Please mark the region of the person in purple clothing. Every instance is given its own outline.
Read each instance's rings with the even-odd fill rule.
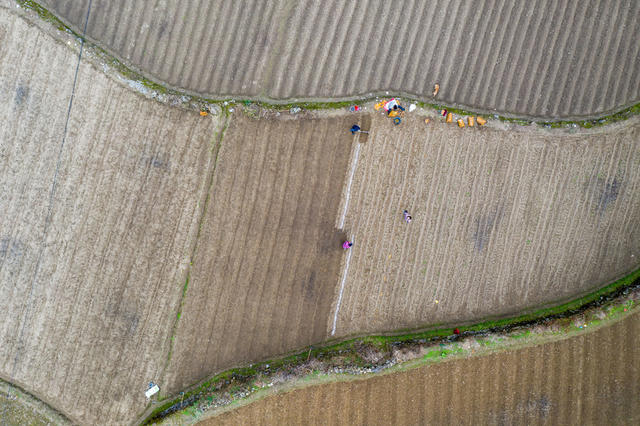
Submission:
[[[345,240],[342,245],[343,249],[346,250],[352,247],[353,243],[348,240]]]
[[[405,223],[410,223],[412,219],[412,218],[407,210],[404,210],[403,212],[404,220],[407,222]]]

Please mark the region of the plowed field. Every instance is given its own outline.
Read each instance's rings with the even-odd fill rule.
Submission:
[[[359,116],[321,118],[308,114],[252,119],[236,112],[228,120],[206,117],[148,100],[118,84],[85,58],[79,61],[76,40],[40,22],[22,19],[18,10],[0,7],[0,212],[0,376],[23,387],[77,422],[121,424],[133,421],[149,403],[143,395],[150,380],[157,382],[166,395],[221,370],[288,352],[335,337],[504,315],[588,291],[637,267],[640,248],[640,156],[638,120],[579,134],[535,130],[459,129],[436,122],[427,126],[415,115],[395,128],[385,117],[373,116],[370,135],[351,136],[347,130]],[[347,234],[356,244],[344,253],[339,244]],[[414,215],[411,225],[401,221],[405,207]]]
[[[212,167],[211,142],[217,128],[217,121],[150,101],[117,84],[83,60],[74,84],[78,53],[7,10],[0,7],[0,225],[0,376],[20,385],[80,423],[129,423],[146,405],[144,393],[150,380],[156,380],[166,360],[170,335],[197,230],[201,203],[206,195],[205,177]],[[73,107],[68,105],[74,91]]]
[[[266,398],[204,421],[200,425],[259,425],[302,424],[325,425],[454,424],[458,425],[501,424],[517,425],[552,424],[572,425],[599,424],[634,425],[640,423],[640,313],[635,313],[624,320],[599,330],[564,340],[518,350],[440,363],[374,378],[313,386]]]
[[[430,100],[434,83],[440,83],[439,101],[487,111],[548,118],[594,116],[640,102],[640,43],[636,42],[640,31],[640,3],[635,0],[590,0],[576,1],[538,0],[514,2],[509,0],[433,1],[408,0],[398,3],[375,0],[296,2],[285,1],[239,0],[229,2],[164,0],[40,0],[75,29],[82,29],[88,18],[88,36],[151,77],[175,87],[213,96],[234,96],[283,100],[319,98],[350,98],[388,91],[410,94],[424,100]]]
[[[287,352],[326,339],[326,326],[339,277],[344,235],[336,230],[334,221],[347,168],[352,139],[349,118],[314,120],[255,120],[240,116],[234,118],[221,147],[206,215],[198,241],[168,377],[171,391],[176,392],[216,371],[246,362]]]
[[[425,125],[420,117],[409,117],[395,128],[387,118],[375,114],[369,139],[360,148],[343,229],[355,240],[335,326],[335,336],[417,327],[424,324],[470,321],[494,315],[516,314],[522,310],[586,292],[637,268],[640,251],[640,121],[629,121],[621,126],[579,134],[536,130],[506,131],[489,128],[463,128],[437,121]],[[414,219],[409,225],[403,221],[402,210],[408,209]]]

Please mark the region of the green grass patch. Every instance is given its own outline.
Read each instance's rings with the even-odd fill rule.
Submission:
[[[18,4],[23,8],[31,10],[37,13],[37,14],[42,20],[51,24],[61,31],[68,32],[81,39],[81,37],[64,24],[60,19],[39,4],[33,1],[29,0],[15,0],[17,4]]]
[[[516,339],[520,339],[528,337],[531,335],[531,331],[530,330],[526,330],[523,332],[514,334],[510,336],[511,338]]]
[[[298,107],[305,110],[326,110],[345,109],[352,105],[369,101],[374,99],[373,98],[366,100],[353,100],[322,102],[307,101],[303,102],[283,103],[259,101],[250,101],[262,108],[267,109],[271,109],[279,111],[286,111],[292,109],[290,108]],[[243,103],[247,102],[246,99]]]

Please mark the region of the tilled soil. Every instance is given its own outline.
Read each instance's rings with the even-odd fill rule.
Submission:
[[[348,130],[352,123],[350,118],[324,119],[251,119],[236,114],[227,130],[221,147],[206,213],[198,241],[183,309],[178,326],[168,378],[169,389],[175,392],[217,371],[236,365],[284,353],[326,339],[326,326],[338,281],[343,250],[341,245],[345,237],[334,225],[334,217],[339,205],[352,139]]]
[[[152,102],[117,84],[84,60],[80,64],[74,89],[74,79],[78,53],[5,9],[0,9],[0,235],[0,375],[24,387],[77,422],[86,424],[130,422],[147,404],[144,394],[149,382],[156,380],[167,358],[169,339],[198,225],[199,205],[207,194],[204,179],[213,163],[210,144],[219,123],[214,119]],[[69,110],[69,99],[74,90],[73,107]]]
[[[353,425],[426,424],[459,424],[464,425],[487,424],[557,424],[570,425],[593,424],[638,424],[640,417],[640,313],[635,313],[611,326],[564,340],[517,350],[433,364],[407,371],[360,380],[319,385],[271,396],[204,421],[202,425],[348,424]]]
[[[427,125],[419,115],[408,115],[400,126],[394,126],[387,117],[375,114],[367,144],[361,144],[343,229],[355,240],[336,324],[336,336],[411,328],[440,323],[469,322],[497,315],[515,315],[524,310],[582,294],[637,269],[640,255],[640,121],[631,120],[619,126],[581,133],[535,129],[463,128],[434,119]],[[409,225],[402,220],[404,208],[414,217]],[[335,221],[341,223],[344,201]]]
[[[346,235],[355,239],[337,322],[337,336],[484,318],[570,297],[611,280],[637,266],[640,236],[638,185],[640,170],[637,120],[585,134],[458,128],[409,116],[396,128],[386,118],[373,116],[369,135],[350,136],[347,129],[362,117],[314,118],[310,114],[254,120],[235,113],[217,151],[223,119],[203,116],[150,101],[115,83],[83,59],[74,85],[78,52],[0,7],[0,285],[0,375],[23,386],[79,423],[123,423],[133,421],[149,403],[143,396],[149,381],[158,381],[164,394],[173,393],[215,372],[326,341],[330,335],[347,257],[339,246]],[[359,152],[344,227],[340,225],[354,153]],[[404,207],[415,217],[410,225],[401,221]],[[76,40],[57,34],[74,48]],[[75,99],[67,120],[71,92]]]
[[[634,0],[585,0],[578,2],[539,0],[516,2],[505,0],[382,2],[378,0],[305,2],[240,0],[230,2],[163,0],[134,2],[127,0],[43,0],[39,1],[81,33],[86,21],[88,37],[163,84],[215,97],[255,97],[263,100],[330,99],[351,98],[378,93],[410,94],[421,100],[461,105],[468,109],[553,119],[602,115],[640,101],[640,43],[636,43],[640,27],[640,3]],[[434,99],[431,94],[437,82],[441,90]]]

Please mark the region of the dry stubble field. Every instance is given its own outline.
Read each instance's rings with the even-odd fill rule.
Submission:
[[[336,325],[336,336],[411,328],[429,324],[473,321],[493,315],[516,315],[522,310],[576,296],[618,278],[638,267],[640,254],[640,122],[635,118],[623,124],[576,134],[536,129],[463,128],[436,120],[425,126],[421,117],[409,117],[397,128],[386,117],[375,114],[369,139],[360,148],[343,229],[355,240]],[[412,224],[403,223],[402,209],[408,209],[413,216]]]
[[[145,99],[113,81],[84,60],[80,66],[67,131],[63,140],[78,53],[13,13],[0,6],[0,212],[0,376],[25,388],[80,423],[129,423],[146,407],[144,392],[149,381],[157,379],[166,360],[170,335],[198,225],[199,205],[206,195],[205,178],[213,166],[211,143],[218,125],[216,121]]]
[[[568,425],[601,424],[634,425],[640,421],[640,314],[636,312],[615,324],[565,340],[485,356],[447,361],[410,370],[367,379],[318,385],[268,397],[199,423],[204,426],[223,425],[267,425],[286,424],[333,425],[446,424],[467,425],[488,424],[531,425],[557,424]]]

